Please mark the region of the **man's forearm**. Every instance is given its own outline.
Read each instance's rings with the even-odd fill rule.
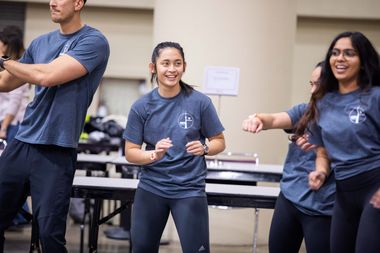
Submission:
[[[46,64],[26,64],[11,60],[4,62],[4,67],[9,73],[25,83],[29,83],[39,85],[44,87],[48,87],[60,85],[67,83],[71,81],[79,78],[87,74],[87,70],[79,61],[72,57],[65,54]]]
[[[11,61],[4,62],[4,66],[5,70],[9,72],[9,74],[20,80],[23,80],[23,83],[42,84],[45,82],[46,76],[45,71],[43,71],[43,65],[47,65],[45,64],[26,64],[18,62],[19,61],[9,60]]]
[[[9,92],[25,84],[25,82],[21,80],[10,74],[7,70],[4,70],[0,72],[0,92]]]

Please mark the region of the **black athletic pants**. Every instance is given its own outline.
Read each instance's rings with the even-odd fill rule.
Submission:
[[[33,213],[34,219],[38,225],[42,251],[48,253],[67,253],[65,237],[66,222],[76,161],[76,149],[72,148],[66,148],[50,145],[35,145],[13,140],[3,152],[0,158],[0,252],[4,252],[4,231],[9,226],[30,192],[32,200]]]
[[[369,202],[372,196],[380,188],[380,168],[343,180],[337,181],[337,192],[332,221],[331,238],[332,253],[380,253],[380,210],[373,207]]]
[[[159,245],[162,234],[168,219],[169,213],[171,213],[177,229],[180,240],[183,253],[195,253],[197,252],[206,253],[210,252],[209,245],[209,233],[208,210],[207,197],[193,197],[178,199],[174,199],[164,198],[139,188],[138,188],[135,195],[132,212],[131,231],[133,253],[157,253],[159,249]]]
[[[287,200],[281,192],[277,200],[270,228],[269,243],[269,253],[298,253],[303,239],[305,239],[305,245],[308,253],[329,253],[330,228],[331,216],[313,216],[305,214],[295,207],[293,203]]]

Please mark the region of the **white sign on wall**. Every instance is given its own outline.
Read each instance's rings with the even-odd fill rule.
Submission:
[[[236,96],[238,95],[238,91],[240,72],[240,68],[230,67],[221,67],[207,66],[205,69],[205,75],[203,87],[203,93],[210,95],[219,95]]]

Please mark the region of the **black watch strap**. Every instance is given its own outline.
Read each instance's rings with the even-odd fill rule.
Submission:
[[[208,155],[209,151],[209,146],[208,148],[207,144],[203,144],[203,148],[204,154],[202,155]]]
[[[10,57],[8,56],[3,56],[1,57],[0,58],[0,68],[3,69],[4,69],[4,62],[10,60]]]

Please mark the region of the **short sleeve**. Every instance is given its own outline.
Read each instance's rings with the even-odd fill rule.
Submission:
[[[135,144],[142,145],[143,141],[143,137],[144,121],[142,117],[138,114],[136,109],[132,106],[132,107],[129,113],[128,118],[127,124],[123,134],[123,138],[126,140],[131,142]]]
[[[202,114],[201,121],[202,119],[201,131],[204,136],[208,138],[216,135],[219,134],[224,131],[224,128],[218,116],[214,106],[209,98],[207,96],[207,102],[205,103],[205,107],[202,112]]]
[[[32,55],[34,45],[34,41],[32,41],[32,43],[30,45],[25,51],[22,56],[19,60],[19,62],[27,64],[33,64],[34,62]]]
[[[109,47],[108,43],[105,38],[101,34],[95,33],[94,34],[90,33],[80,37],[76,43],[71,49],[65,53],[69,55],[79,61],[87,70],[90,73],[98,66],[102,65],[103,62],[107,61],[109,53]]]
[[[292,124],[293,128],[301,118],[305,112],[307,108],[307,104],[303,103],[294,106],[287,111],[288,114],[291,120]]]

